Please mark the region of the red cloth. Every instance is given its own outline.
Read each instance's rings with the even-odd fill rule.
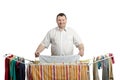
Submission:
[[[10,61],[10,57],[11,58],[14,56],[12,55],[11,55],[5,58],[5,80],[10,80],[10,73],[9,75],[10,69],[10,63],[9,65]]]
[[[110,56],[113,64],[115,63],[114,57],[112,53],[109,53],[109,58]]]

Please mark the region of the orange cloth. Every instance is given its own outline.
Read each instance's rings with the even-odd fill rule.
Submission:
[[[29,69],[30,67],[29,71],[30,69],[29,73],[32,73],[28,75],[32,77],[29,78],[29,80],[89,80],[89,73],[88,75],[89,69],[88,64],[76,63],[73,64],[48,64],[50,65],[46,64],[42,65],[42,64],[37,65],[33,64],[28,64],[30,65]]]

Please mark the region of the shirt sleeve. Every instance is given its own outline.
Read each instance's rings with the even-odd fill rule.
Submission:
[[[78,34],[74,31],[73,32],[73,42],[76,47],[80,47],[79,46],[80,43],[81,45],[82,41]]]
[[[50,44],[50,30],[46,35],[41,43],[41,44],[45,46],[45,48],[48,48]]]

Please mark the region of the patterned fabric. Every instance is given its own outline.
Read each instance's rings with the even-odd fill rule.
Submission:
[[[88,68],[88,64],[84,64],[82,67],[81,64],[48,64],[50,65],[46,64],[42,65],[42,64],[37,65],[35,64],[29,64],[28,69],[29,67],[28,76],[29,77],[28,80],[89,80],[89,76],[88,72],[89,72]]]
[[[89,66],[85,65],[87,64],[82,64],[81,67],[81,72],[80,70],[81,75],[81,79],[79,80],[90,80],[89,70]]]

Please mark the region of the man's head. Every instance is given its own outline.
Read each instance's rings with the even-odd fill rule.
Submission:
[[[58,26],[60,29],[64,29],[65,27],[67,22],[67,18],[65,14],[63,13],[59,13],[56,18],[56,23],[57,21]]]

